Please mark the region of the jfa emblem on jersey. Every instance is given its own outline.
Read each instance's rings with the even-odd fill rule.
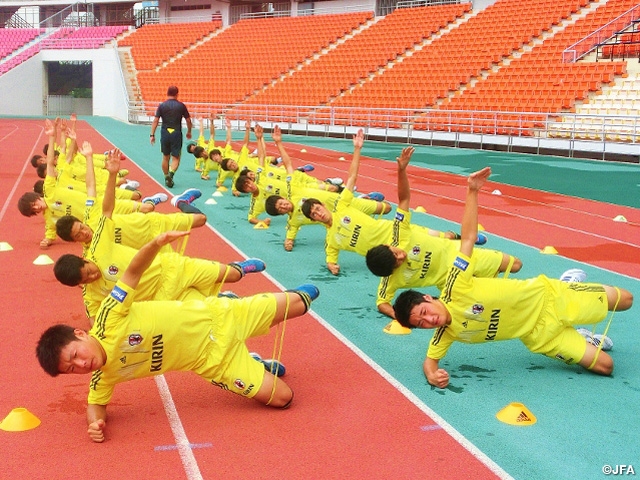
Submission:
[[[57,201],[55,202],[54,203],[54,208],[59,209],[62,207],[62,203],[61,201]]]
[[[114,276],[118,274],[119,270],[117,266],[115,265],[110,265],[108,268],[108,274]]]
[[[417,245],[412,248],[412,255],[415,256],[419,256],[421,251],[420,247]]]
[[[240,390],[244,390],[245,386],[245,383],[240,379],[236,379],[234,382],[234,386],[238,389]]]
[[[351,221],[351,220],[349,216],[345,216],[344,218],[343,216],[341,223],[346,226],[350,225]]]
[[[482,305],[478,304],[474,304],[472,307],[472,313],[475,315],[479,315],[483,313],[484,309],[484,308]]]
[[[131,334],[130,333],[128,342],[130,346],[134,346],[142,344],[143,338],[140,334],[136,333],[135,334]]]
[[[274,190],[274,189],[273,185],[267,185],[266,187],[266,191],[270,192]]]

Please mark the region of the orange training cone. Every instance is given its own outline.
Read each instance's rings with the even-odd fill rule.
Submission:
[[[25,408],[19,407],[13,409],[0,423],[0,429],[7,431],[26,431],[35,428],[40,425],[41,421],[34,415]]]
[[[537,420],[535,416],[529,409],[521,403],[516,402],[512,402],[497,413],[496,418],[504,423],[516,426],[527,426],[535,424]]]
[[[411,333],[411,329],[405,327],[401,325],[398,321],[394,319],[388,324],[383,328],[383,332],[388,334],[395,335],[406,335]]]

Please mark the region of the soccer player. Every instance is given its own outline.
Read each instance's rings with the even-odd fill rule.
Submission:
[[[286,251],[292,251],[295,240],[301,226],[317,223],[307,218],[302,212],[301,208],[304,201],[311,197],[321,200],[326,205],[333,205],[339,200],[339,194],[335,192],[304,188],[287,190],[288,198],[277,195],[271,195],[265,199],[265,209],[269,215],[274,216],[288,214],[284,247]],[[354,198],[350,205],[370,216],[386,214],[390,212],[391,206],[388,202],[382,201],[383,197],[379,192],[373,192],[367,196],[360,198]],[[273,138],[279,151],[283,166],[289,174],[294,171],[290,157],[282,141],[280,127],[274,126]],[[373,200],[374,196],[381,201]]]
[[[431,236],[425,227],[411,224],[410,199],[410,186],[406,170],[410,161],[411,155],[401,155],[397,160],[397,176],[398,206],[392,235],[386,243],[371,248],[366,254],[366,263],[370,271],[375,275],[382,277],[378,289],[376,304],[380,312],[393,318],[394,312],[391,303],[397,290],[401,289],[432,286],[443,289],[450,263],[449,259],[459,250],[459,241]],[[485,249],[475,249],[473,253],[476,260],[475,276],[494,277],[501,272],[518,272],[522,266],[522,260],[498,251]],[[486,243],[486,237],[480,237],[475,243]]]
[[[577,332],[573,325],[598,323],[606,317],[608,311],[623,311],[632,307],[633,297],[629,291],[620,288],[598,284],[564,282],[541,275],[527,280],[485,278],[473,276],[477,262],[473,255],[478,223],[478,193],[492,172],[488,167],[469,175],[462,225],[460,251],[450,259],[450,269],[440,299],[411,290],[401,293],[394,304],[395,318],[407,328],[435,328],[422,368],[429,383],[443,389],[449,384],[449,373],[438,366],[439,362],[446,354],[453,342],[480,343],[519,338],[529,350],[571,364],[577,364],[597,374],[610,375],[613,369],[613,359]]]
[[[206,223],[206,216],[191,203],[202,194],[197,189],[189,189],[171,200],[172,204],[182,210],[183,213],[163,214],[159,212],[122,214],[114,215],[113,210],[115,204],[114,191],[115,180],[120,167],[120,152],[117,148],[111,152],[105,165],[108,176],[106,191],[101,203],[96,202],[96,196],[95,177],[92,173],[92,169],[87,170],[86,183],[87,197],[85,214],[83,221],[71,215],[67,215],[59,219],[56,223],[56,233],[65,241],[82,243],[84,247],[88,248],[93,237],[93,233],[102,222],[101,217],[105,216],[113,220],[113,226],[116,232],[114,238],[117,243],[138,249],[162,232],[173,230],[184,231],[189,231],[193,228],[198,228]],[[82,147],[82,154],[86,157],[88,166],[93,164],[93,153],[90,143],[85,141]]]
[[[332,206],[327,206],[316,198],[310,198],[304,201],[301,208],[304,215],[311,220],[323,223],[327,230],[325,246],[327,268],[333,275],[337,275],[341,272],[338,260],[340,250],[352,251],[364,256],[372,247],[385,243],[391,238],[394,222],[389,220],[375,219],[354,208],[352,204],[354,197],[353,192],[359,171],[360,154],[364,141],[364,133],[361,128],[353,138],[354,150],[347,181],[337,203]],[[410,158],[413,152],[413,147],[405,147],[401,155]],[[428,229],[429,234],[437,236],[444,235],[440,232]]]
[[[56,136],[56,131],[59,119],[54,123],[47,119],[45,123],[45,132],[49,137],[49,148],[47,154],[47,174],[44,184],[44,197],[34,192],[28,192],[21,196],[18,202],[18,208],[22,215],[29,217],[41,214],[45,217],[45,237],[40,243],[41,248],[46,249],[55,241],[56,235],[55,224],[59,218],[65,215],[72,215],[78,218],[83,218],[86,200],[86,193],[67,189],[57,185],[54,161],[54,144]],[[166,194],[160,193],[146,198],[141,203],[130,200],[118,200],[115,204],[114,213],[123,214],[139,211],[145,213],[153,211],[156,204],[168,199]]]
[[[151,145],[155,145],[155,133],[161,118],[162,120],[161,133],[162,169],[165,179],[165,185],[171,189],[174,185],[174,175],[179,166],[183,141],[182,132],[182,119],[185,118],[187,129],[186,138],[191,139],[192,122],[187,107],[181,102],[177,100],[179,91],[177,86],[169,86],[167,93],[167,99],[158,106],[151,128],[150,141]],[[169,162],[171,157],[171,165]]]
[[[186,232],[165,232],[140,249],[101,306],[94,325],[88,332],[65,325],[54,325],[41,334],[35,353],[41,366],[51,377],[61,374],[92,374],[89,391],[87,413],[88,434],[94,442],[104,442],[108,406],[116,384],[128,380],[164,374],[169,371],[192,371],[213,385],[263,404],[282,409],[289,407],[293,399],[293,391],[283,380],[266,371],[264,364],[251,357],[245,343],[247,339],[269,333],[269,329],[287,319],[304,315],[319,292],[315,286],[307,284],[283,293],[264,293],[240,299],[209,297],[198,300],[141,302],[139,296],[140,283],[146,269],[152,266],[155,255],[167,243],[186,234]]]
[[[247,171],[239,176],[235,183],[235,189],[240,192],[252,194],[247,219],[252,224],[258,224],[261,220],[258,217],[265,212],[265,201],[269,196],[274,195],[289,197],[291,191],[303,188],[314,188],[320,190],[336,191],[340,188],[327,182],[322,182],[297,170],[292,175],[282,168],[264,165],[265,149],[262,133],[262,128],[259,124],[254,129],[258,142],[259,159],[260,166],[255,173],[251,171]],[[269,226],[272,219],[268,218],[261,221]],[[314,179],[310,182],[308,178]]]

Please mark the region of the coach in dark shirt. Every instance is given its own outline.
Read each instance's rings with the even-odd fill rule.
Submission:
[[[165,176],[165,185],[170,188],[174,186],[173,177],[179,166],[183,141],[181,125],[183,117],[186,121],[187,129],[186,138],[191,139],[192,124],[189,113],[186,106],[181,102],[177,100],[178,90],[177,86],[169,86],[167,93],[167,99],[158,106],[152,125],[150,139],[151,144],[155,145],[155,132],[158,126],[160,119],[162,120],[160,145],[163,156],[162,165],[162,169]],[[171,164],[169,164],[169,158],[171,155]]]

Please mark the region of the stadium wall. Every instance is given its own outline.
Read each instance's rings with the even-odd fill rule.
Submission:
[[[126,121],[128,117],[128,107],[126,90],[116,49],[105,48],[92,50],[44,50],[0,77],[0,88],[12,94],[3,95],[0,99],[0,111],[5,115],[45,115],[46,98],[48,94],[47,77],[44,62],[73,61],[91,61],[93,82],[92,114],[98,116],[107,116]]]

